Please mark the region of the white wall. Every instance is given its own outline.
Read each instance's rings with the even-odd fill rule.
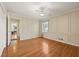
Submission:
[[[10,39],[11,27],[11,20],[18,20],[19,22],[19,32],[20,40],[24,40],[34,38],[39,37],[39,20],[31,17],[31,19],[29,16],[25,18],[26,17],[21,17],[16,15],[10,14],[9,13],[8,26],[9,27],[8,30],[9,38],[8,36],[9,40],[9,44],[10,43]]]
[[[79,10],[77,11],[76,11],[63,15],[57,17],[51,18],[50,17],[49,24],[49,32],[48,33],[44,33],[44,37],[54,40],[60,41],[63,42],[74,45],[79,46]],[[63,40],[62,41],[62,39],[63,39]]]
[[[6,16],[2,9],[1,4],[0,7],[0,57],[1,55],[6,44],[5,45],[6,41]]]
[[[21,40],[24,39],[22,40],[26,39],[29,39],[39,37],[39,21],[37,20],[25,18],[26,19],[20,19],[19,29],[20,33],[20,36]]]

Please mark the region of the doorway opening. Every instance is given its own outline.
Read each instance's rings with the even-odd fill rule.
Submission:
[[[16,40],[20,40],[19,29],[19,20],[15,19],[11,19],[10,25],[11,27],[11,32],[10,37],[11,41],[10,39],[11,42],[9,43],[14,44],[18,41]]]

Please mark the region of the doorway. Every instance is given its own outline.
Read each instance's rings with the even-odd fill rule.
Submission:
[[[11,29],[10,40],[11,42],[9,43],[14,44],[18,41],[17,40],[21,39],[20,38],[19,31],[19,20],[15,19],[11,19],[10,25]]]

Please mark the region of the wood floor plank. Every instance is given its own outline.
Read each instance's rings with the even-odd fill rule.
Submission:
[[[7,57],[52,57],[50,56],[55,57],[78,57],[79,55],[79,47],[74,46],[67,44],[63,43],[48,39],[44,38],[33,38],[35,39],[25,40],[20,40],[16,42],[16,43],[12,45],[11,43],[9,47],[8,45],[8,50],[6,47],[4,50],[2,54],[2,56],[6,56],[7,53]]]

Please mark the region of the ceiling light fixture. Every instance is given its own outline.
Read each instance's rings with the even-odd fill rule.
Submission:
[[[42,5],[39,9],[40,9],[40,16],[42,16],[43,18],[45,9]]]
[[[43,12],[42,14],[41,12],[40,16],[44,16]]]

